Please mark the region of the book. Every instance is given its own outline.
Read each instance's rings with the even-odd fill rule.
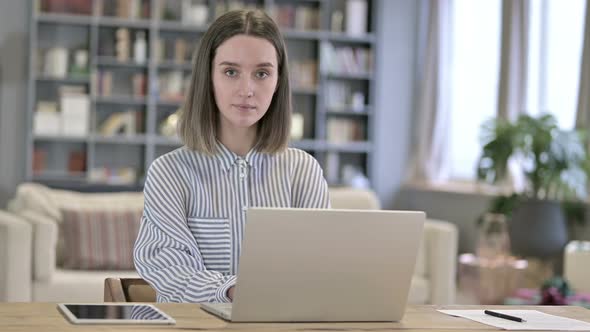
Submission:
[[[89,96],[85,93],[75,92],[66,90],[60,92],[61,122],[61,131],[62,135],[67,136],[83,137],[87,135],[89,130],[90,104]]]

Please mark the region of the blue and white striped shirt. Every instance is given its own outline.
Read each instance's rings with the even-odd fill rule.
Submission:
[[[245,223],[245,213],[248,207],[329,208],[328,188],[322,170],[315,159],[303,151],[291,148],[274,155],[251,151],[243,158],[218,143],[218,153],[212,156],[190,150],[186,147],[180,148],[156,159],[149,169],[144,190],[145,204],[140,228],[134,251],[134,261],[138,273],[156,289],[158,302],[229,302],[226,292],[235,283]]]

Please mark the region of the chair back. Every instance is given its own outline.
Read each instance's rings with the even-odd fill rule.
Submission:
[[[106,278],[104,286],[104,302],[156,302],[156,292],[146,281],[140,278]]]
[[[380,202],[375,192],[369,190],[344,187],[332,187],[329,192],[331,203],[331,207],[335,209],[366,209],[371,210],[376,209],[380,209]]]

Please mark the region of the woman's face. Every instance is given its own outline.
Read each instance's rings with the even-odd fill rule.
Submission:
[[[215,101],[220,112],[220,122],[223,130],[255,128],[255,124],[262,118],[268,109],[277,86],[278,78],[278,68],[276,51],[273,45],[265,39],[246,35],[237,35],[228,39],[217,48],[212,65],[212,77]]]

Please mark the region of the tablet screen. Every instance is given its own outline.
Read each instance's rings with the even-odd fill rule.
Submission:
[[[144,321],[147,323],[174,323],[171,318],[151,305],[145,304],[61,304],[60,307],[72,315],[66,314],[74,322],[88,322],[123,323],[127,321],[131,322],[142,323],[139,321]]]

